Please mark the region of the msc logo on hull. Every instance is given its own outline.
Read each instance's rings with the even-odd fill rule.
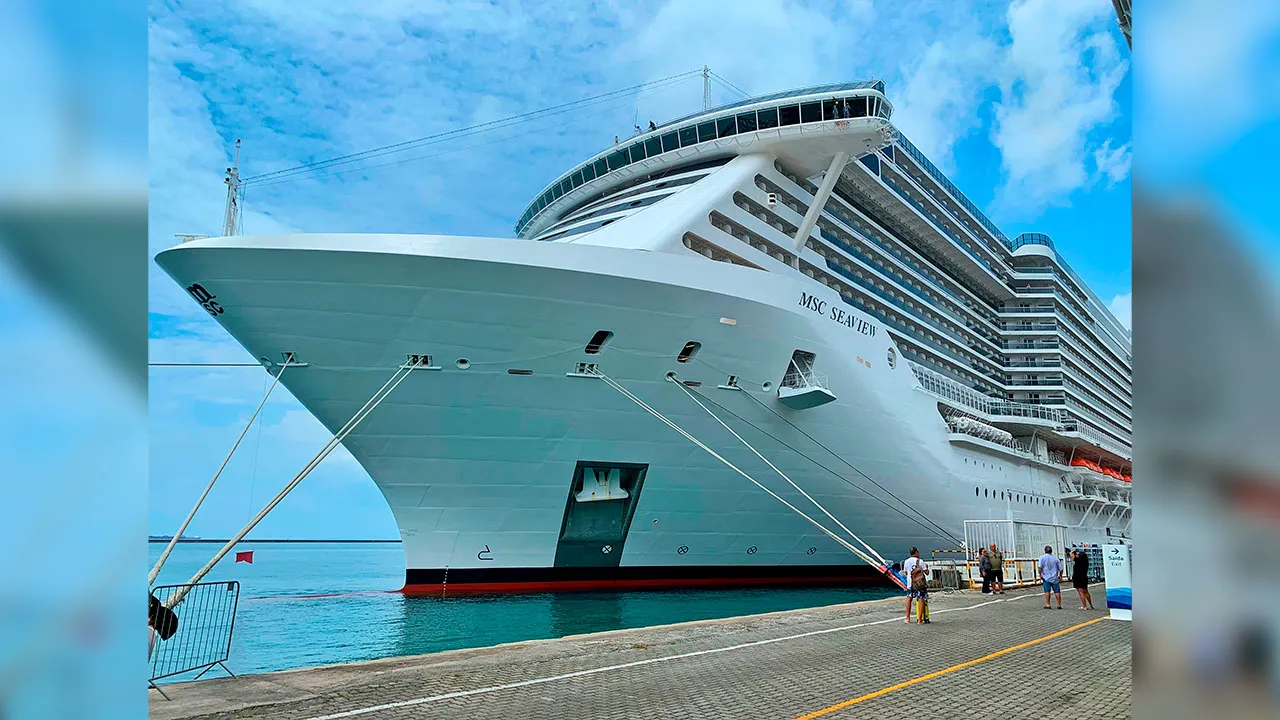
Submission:
[[[224,308],[220,304],[215,301],[216,296],[212,294],[201,285],[197,283],[186,287],[185,289],[213,318],[225,312]]]

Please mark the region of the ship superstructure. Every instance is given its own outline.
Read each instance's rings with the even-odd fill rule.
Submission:
[[[273,368],[288,354],[307,364],[281,380],[331,430],[342,425],[394,367],[411,359],[429,371],[411,379],[345,442],[387,497],[405,539],[408,587],[502,590],[695,584],[844,581],[869,569],[836,543],[599,380],[602,374],[741,468],[775,482],[778,497],[804,503],[789,478],[885,555],[955,546],[965,520],[1010,519],[1067,525],[1074,541],[1097,541],[1129,531],[1132,410],[1130,336],[1069,266],[1046,234],[1026,233],[1010,239],[891,124],[892,108],[880,81],[825,85],[759,97],[681,118],[607,148],[554,180],[518,217],[515,239],[320,234],[199,239],[160,254],[158,262],[199,300],[254,355]]]

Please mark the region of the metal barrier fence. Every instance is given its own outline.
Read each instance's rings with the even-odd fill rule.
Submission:
[[[1027,587],[1037,585],[1041,582],[1038,565],[1038,559],[1005,559],[1003,563],[1004,579],[1003,583],[1004,587]],[[978,560],[968,560],[964,572],[964,579],[969,589],[982,588],[983,581],[979,568],[980,564]]]
[[[172,610],[176,618],[176,630],[165,640],[163,634],[153,635],[149,658],[151,668],[149,685],[164,694],[156,684],[157,680],[197,671],[196,680],[214,667],[220,667],[230,675],[235,676],[224,664],[229,658],[240,587],[237,581],[226,581],[179,585],[156,586],[150,593],[162,603],[183,588],[188,592]]]

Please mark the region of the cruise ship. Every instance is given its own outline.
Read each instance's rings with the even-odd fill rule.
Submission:
[[[343,442],[381,490],[399,526],[406,560],[405,591],[439,593],[883,581],[879,561],[900,561],[914,545],[924,552],[961,549],[968,521],[1017,521],[1064,528],[1069,542],[1094,543],[1128,535],[1131,521],[1131,336],[1065,261],[1048,235],[1028,232],[1010,239],[895,127],[883,82],[863,81],[802,88],[705,110],[609,146],[552,180],[519,215],[512,238],[374,234],[235,235],[190,240],[158,254],[157,263],[257,359],[283,383],[329,430],[338,433],[398,372],[404,375]]]

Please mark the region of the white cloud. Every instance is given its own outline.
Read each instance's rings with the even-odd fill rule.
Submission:
[[[1124,180],[1129,175],[1132,162],[1131,142],[1112,149],[1112,140],[1108,138],[1093,154],[1096,175],[1101,180],[1105,180],[1107,187],[1112,186]]]
[[[1089,185],[1090,132],[1115,122],[1119,109],[1114,95],[1129,67],[1121,57],[1114,36],[1112,9],[1108,3],[1062,2],[1058,0],[1022,0],[1008,9],[1008,20],[1011,42],[1000,82],[1002,97],[997,105],[992,140],[1001,153],[1004,181],[996,197],[1002,213],[1037,216],[1046,205],[1064,203],[1072,191]]]
[[[1132,292],[1117,294],[1111,301],[1108,306],[1109,309],[1116,318],[1125,328],[1132,329]]]
[[[953,150],[956,143],[980,125],[980,117],[977,111],[982,90],[992,83],[1000,50],[994,41],[979,34],[975,28],[955,32],[930,44],[921,55],[903,66],[901,73],[904,79],[900,88],[889,95],[894,107],[893,122],[919,149],[946,173],[955,170]]]

